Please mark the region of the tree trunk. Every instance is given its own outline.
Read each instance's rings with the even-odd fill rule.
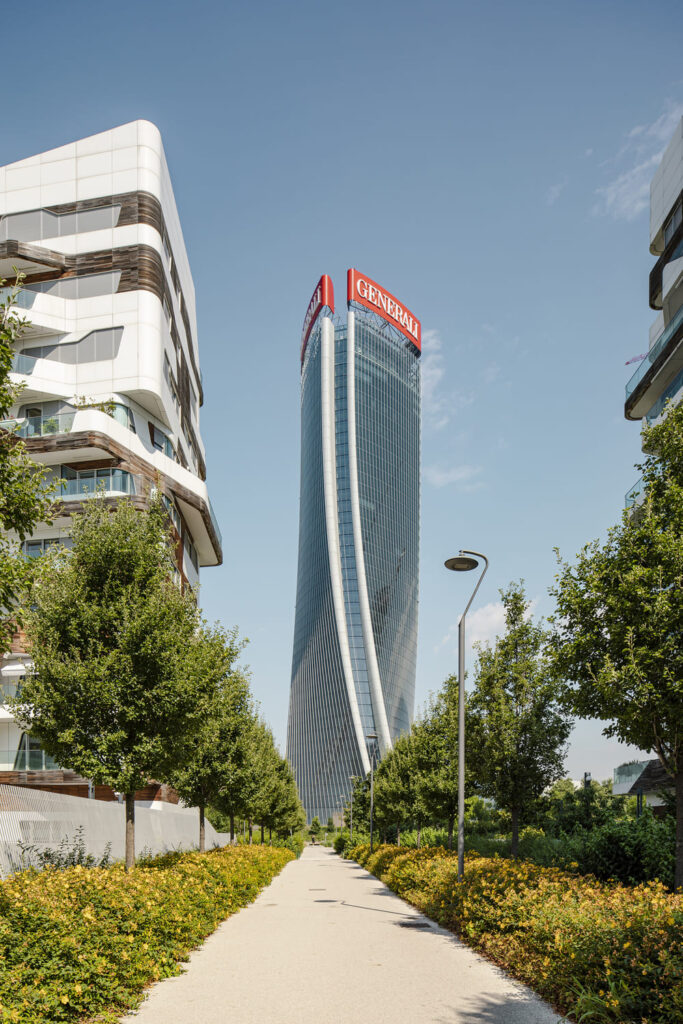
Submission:
[[[417,839],[416,844],[418,849],[420,849],[421,843],[421,826],[418,825],[417,832]]]
[[[448,849],[452,851],[453,845],[454,818],[453,815],[450,815],[448,819]]]
[[[235,839],[235,824],[234,815],[232,812],[230,815],[230,843],[233,844]]]
[[[400,847],[401,843],[401,835],[400,826],[397,826],[397,846]]]
[[[260,829],[260,837],[261,845],[264,845],[264,826],[265,825],[261,824]]]
[[[251,819],[249,819],[248,825],[249,841],[249,845],[252,845],[253,839],[253,823]]]
[[[269,826],[269,845],[272,846],[272,830]]]
[[[135,792],[125,794],[125,865],[126,871],[130,871],[134,867],[135,861]]]
[[[674,888],[677,890],[683,888],[683,757],[679,762],[677,772],[675,778],[676,802],[676,848]]]
[[[201,853],[205,852],[205,809],[203,803],[199,805],[199,852]]]
[[[511,852],[513,859],[517,859],[518,855],[519,831],[519,809],[516,808],[511,810],[512,820],[512,829]]]

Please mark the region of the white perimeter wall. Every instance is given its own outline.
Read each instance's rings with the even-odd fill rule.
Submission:
[[[87,852],[99,858],[104,854],[107,843],[111,843],[111,855],[115,861],[124,859],[124,839],[125,809],[123,804],[82,798],[18,787],[0,785],[0,877],[4,877],[21,867],[22,853],[19,843],[41,849],[58,847],[61,840],[66,837],[70,843],[76,837],[76,831],[81,825]],[[136,803],[136,856],[161,853],[179,849],[189,850],[198,847],[198,809],[155,802],[153,806]],[[223,846],[229,842],[229,835],[217,833],[207,820],[206,825],[206,849],[216,845]]]

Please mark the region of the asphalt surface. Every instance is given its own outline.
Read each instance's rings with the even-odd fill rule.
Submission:
[[[558,1024],[562,1020],[542,1000],[405,903],[365,870],[322,847],[307,847],[299,861],[291,862],[255,902],[223,923],[191,958],[183,975],[154,984],[139,1011],[126,1017],[123,1024],[265,1024],[348,1024],[401,1024],[407,1020],[419,1024]]]

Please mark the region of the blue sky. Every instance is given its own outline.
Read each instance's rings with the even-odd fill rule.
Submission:
[[[639,427],[623,419],[624,362],[648,347],[648,181],[683,109],[679,2],[458,2],[236,3],[121,0],[115,5],[39,2],[4,17],[3,61],[6,103],[0,165],[140,117],[153,120],[162,132],[196,285],[205,401],[202,418],[211,492],[225,538],[225,565],[204,572],[201,599],[208,618],[238,625],[247,638],[254,690],[280,741],[285,737],[296,579],[299,476],[299,339],[305,308],[321,272],[331,274],[341,301],[346,267],[356,266],[392,291],[422,318],[424,393],[421,589],[417,702],[456,668],[457,619],[470,582],[444,570],[442,561],[462,547],[485,551],[492,564],[470,618],[470,638],[491,638],[501,623],[498,588],[523,577],[537,614],[549,614],[556,545],[567,558],[618,518],[625,492],[638,477]],[[573,733],[567,771],[605,777],[629,752],[600,737],[600,726],[583,723]]]

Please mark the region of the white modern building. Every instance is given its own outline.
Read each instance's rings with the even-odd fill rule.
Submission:
[[[683,396],[683,118],[681,118],[651,183],[650,220],[650,253],[658,258],[649,276],[649,306],[658,313],[650,328],[649,350],[626,386],[625,417],[652,425],[664,415],[667,401],[678,403]],[[635,503],[642,488],[642,481],[638,481],[626,495],[626,507]]]
[[[24,437],[30,455],[60,481],[56,518],[24,543],[27,557],[38,556],[55,542],[69,546],[70,517],[95,490],[103,488],[109,501],[128,495],[138,507],[145,508],[154,489],[160,488],[175,532],[179,583],[197,585],[201,567],[221,564],[221,535],[207,494],[204,446],[200,435],[200,409],[203,398],[197,339],[194,287],[159,130],[142,119],[0,168],[0,275],[10,283],[16,266],[25,276],[17,304],[31,323],[16,350],[14,378],[26,385],[11,420],[0,425]],[[6,708],[0,706],[0,782],[40,783],[32,773],[54,769],[36,743],[20,733]],[[0,668],[4,695],[14,692],[28,661],[19,634]]]

